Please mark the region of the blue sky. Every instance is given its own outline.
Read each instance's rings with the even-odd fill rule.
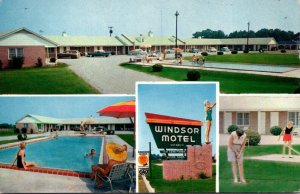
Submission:
[[[99,116],[96,112],[101,109],[112,104],[119,102],[135,99],[134,96],[38,96],[22,96],[24,97],[16,96],[0,96],[0,123],[6,123],[15,124],[16,121],[21,118],[27,114],[32,114],[51,117],[58,118],[88,118],[92,115],[94,118],[98,118]]]
[[[144,151],[148,150],[148,142],[152,142],[153,153],[158,154],[159,152],[156,145],[149,126],[146,122],[145,112],[164,115],[177,117],[189,119],[199,120],[205,123],[204,101],[207,99],[211,102],[216,102],[216,84],[164,84],[160,85],[156,84],[139,84],[137,93],[138,97],[138,136],[139,140],[138,145],[139,150]],[[215,153],[216,133],[216,108],[213,111],[213,125],[211,131],[211,139],[213,143],[213,153]],[[202,142],[204,142],[204,138],[205,124],[203,125],[201,130]]]
[[[251,24],[250,29],[256,31],[262,28],[277,28],[299,32],[300,30],[300,0],[175,0],[68,0],[0,0],[0,31],[6,31],[22,27],[26,27],[36,32],[42,31],[43,35],[59,35],[64,31],[71,35],[109,35],[108,31],[108,26],[114,26],[114,35],[125,34],[134,35],[145,34],[150,30],[154,32],[154,35],[162,35],[169,36],[175,34],[175,18],[174,13],[178,10],[180,14],[178,20],[179,29],[177,34],[181,37],[191,37],[194,32],[203,30],[209,28],[215,30],[220,29],[227,33],[237,30],[246,30],[248,20]]]

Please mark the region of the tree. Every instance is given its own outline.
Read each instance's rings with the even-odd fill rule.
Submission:
[[[207,30],[203,30],[200,32],[198,31],[192,35],[194,36],[192,37],[197,38],[201,37],[206,38],[224,38],[226,37],[225,33],[221,30],[214,31],[210,29],[205,29]]]

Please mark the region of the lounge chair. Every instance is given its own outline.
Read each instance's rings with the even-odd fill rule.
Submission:
[[[103,181],[103,183],[109,183],[111,191],[113,191],[113,188],[112,183],[115,182],[119,182],[117,183],[128,181],[130,181],[132,186],[133,182],[132,173],[130,173],[131,168],[131,164],[127,163],[122,163],[124,164],[115,164],[111,169],[108,175],[104,175],[97,172],[95,176],[96,176],[95,181],[95,185],[97,185],[97,177]]]

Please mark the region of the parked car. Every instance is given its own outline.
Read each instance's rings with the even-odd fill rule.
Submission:
[[[101,57],[107,57],[111,54],[110,53],[103,50],[97,50],[93,52],[88,52],[87,55],[88,57],[92,57],[101,56],[99,57],[103,56]]]
[[[208,50],[208,52],[217,52],[217,49],[214,47],[210,47]]]
[[[230,49],[227,47],[223,47],[219,50],[225,52],[230,52]]]
[[[62,52],[64,53],[58,53],[57,56],[58,59],[63,58],[67,58],[76,59],[80,57],[80,52],[76,50],[68,50],[66,51]]]
[[[135,49],[130,51],[129,50],[128,55],[143,55],[147,54],[147,52],[142,50],[143,49]]]
[[[201,50],[194,48],[192,48],[188,51],[191,53],[199,53],[200,51]]]

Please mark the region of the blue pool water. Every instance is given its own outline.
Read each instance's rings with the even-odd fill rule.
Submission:
[[[281,73],[297,69],[297,68],[281,66],[262,65],[258,65],[238,64],[220,63],[216,63],[210,62],[204,64],[204,67],[213,68],[227,69],[236,70],[255,71],[262,72],[266,72]],[[189,61],[185,61],[184,60],[183,65],[190,66],[203,66],[196,63],[193,63]]]
[[[98,164],[101,144],[103,138],[97,137],[59,137],[59,138],[29,144],[26,146],[25,155],[26,153],[25,161],[34,162],[40,167],[64,169],[79,171],[84,172],[91,172],[91,165]],[[0,150],[0,163],[11,163],[13,162],[18,151],[20,147],[15,147],[7,149]],[[96,151],[96,155],[92,158],[85,158],[84,155],[89,152],[93,147]]]

